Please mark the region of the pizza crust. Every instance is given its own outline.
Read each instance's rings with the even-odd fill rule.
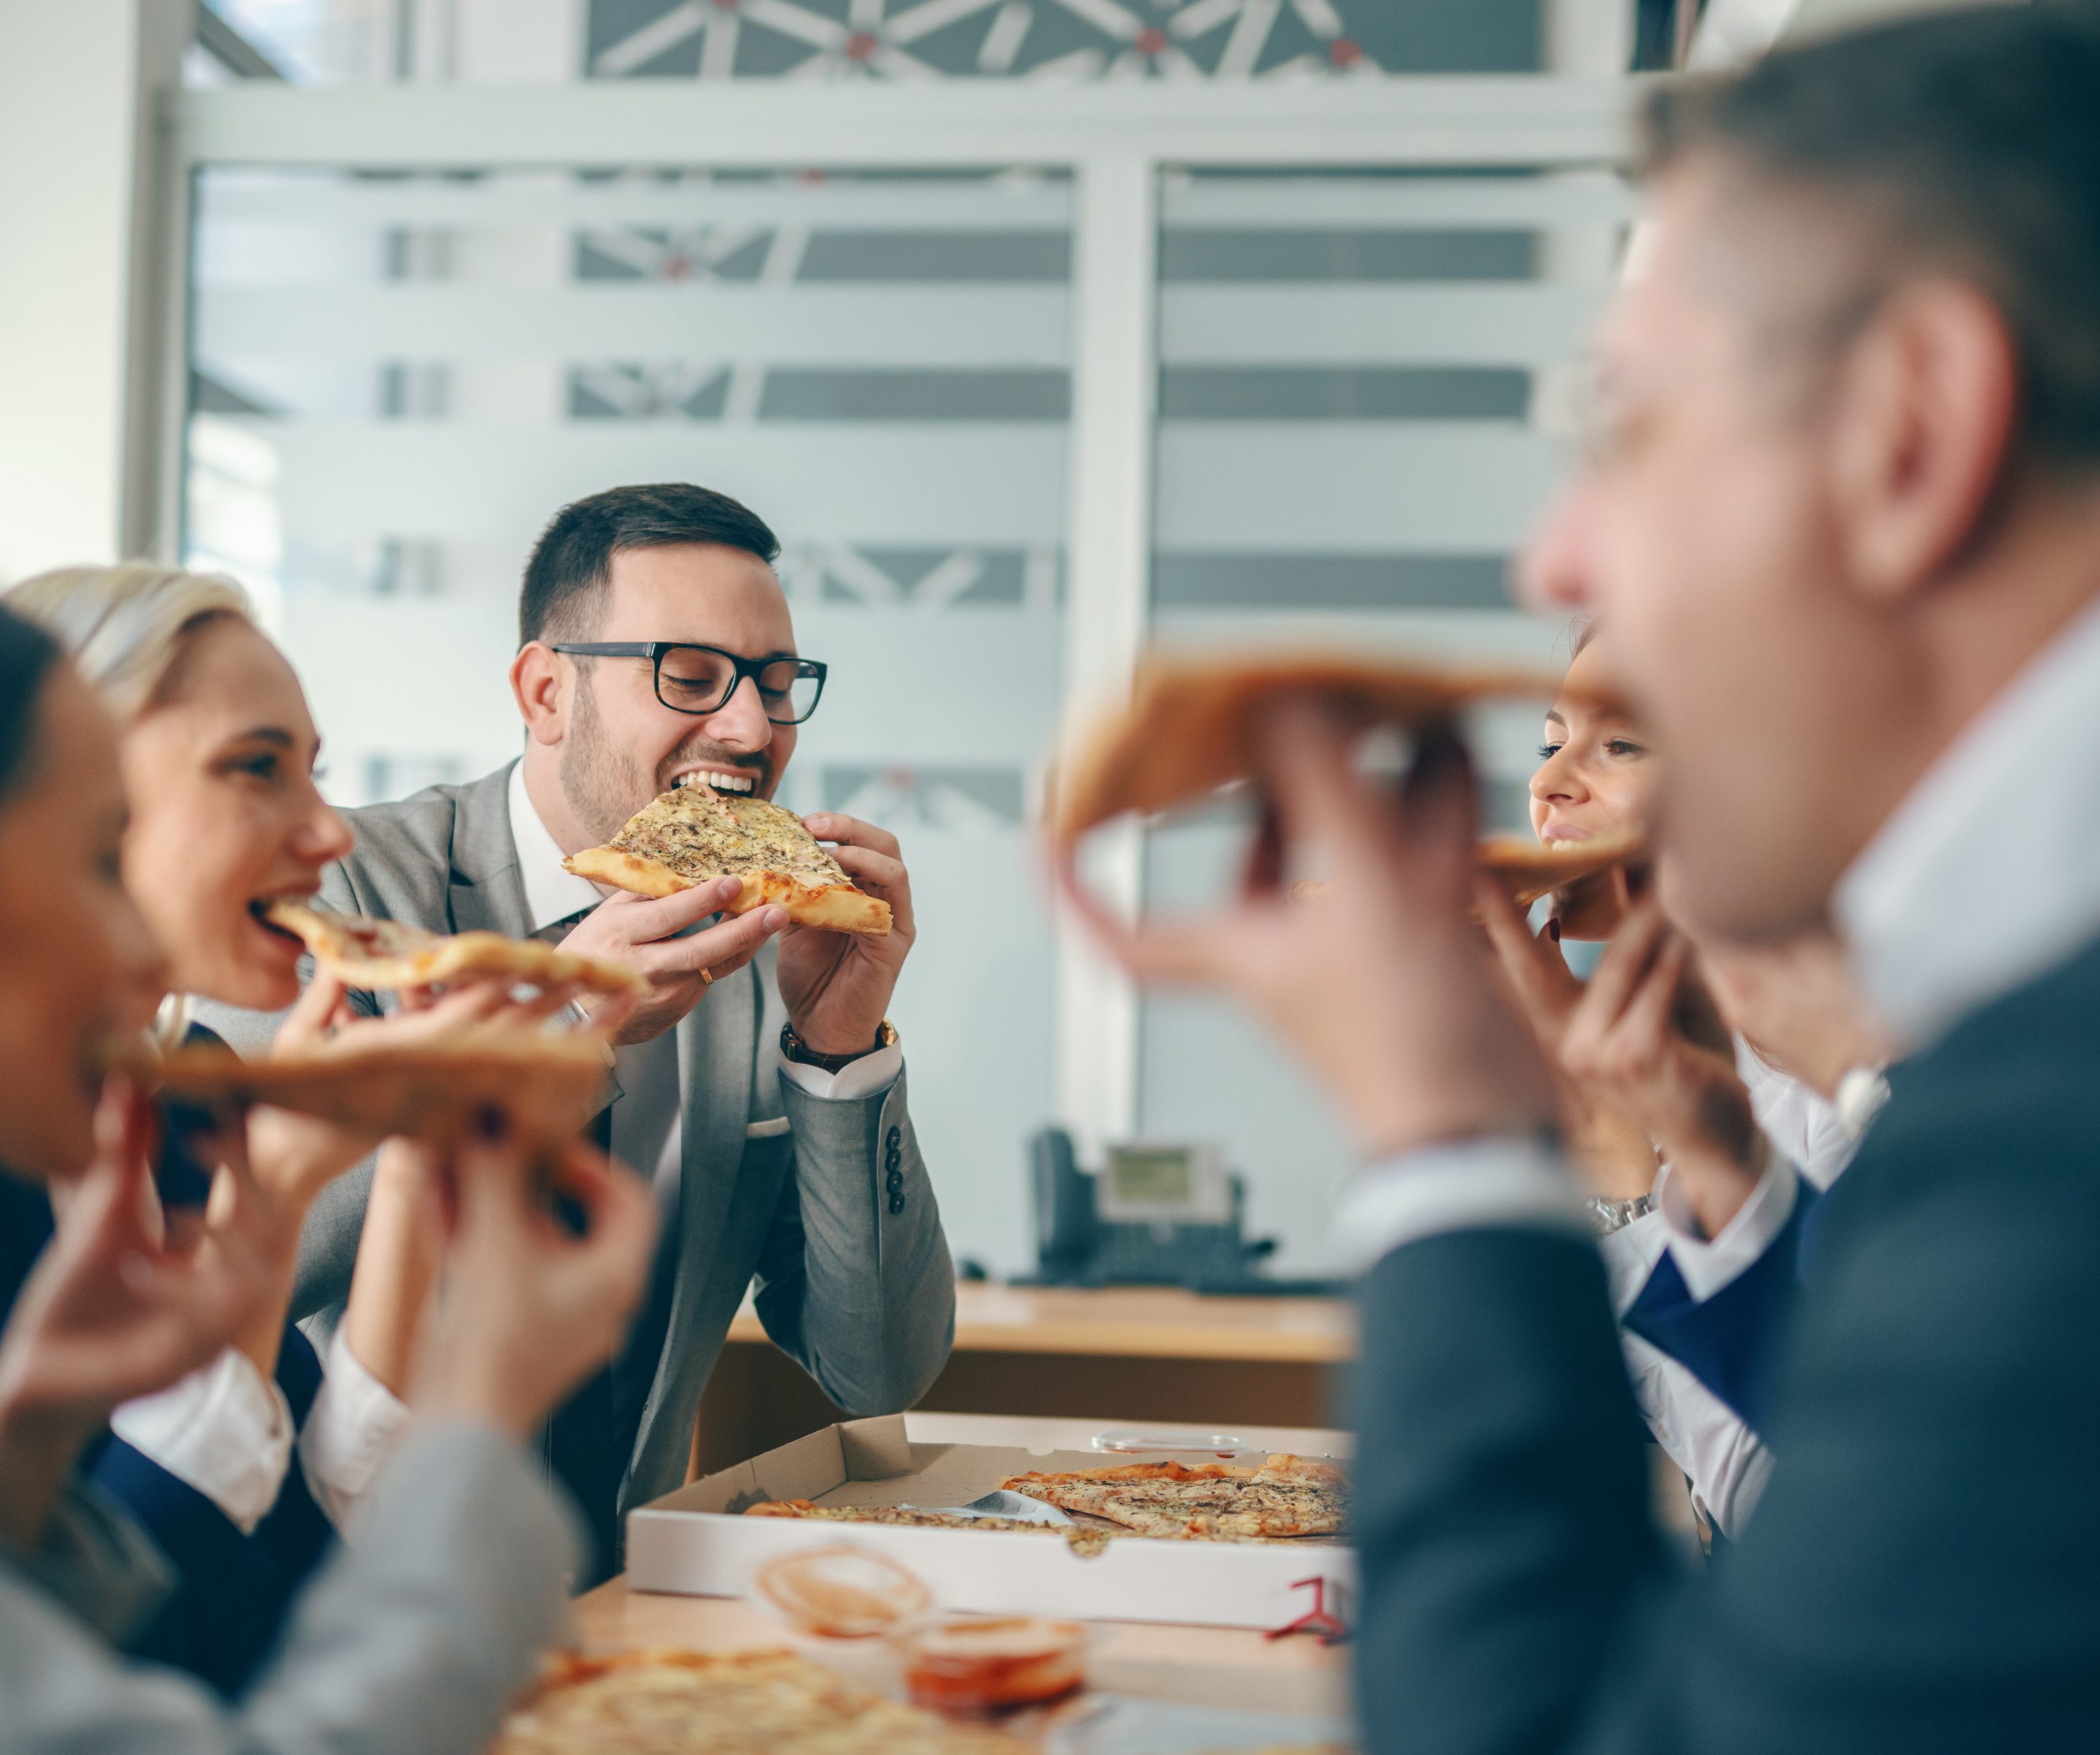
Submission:
[[[766,905],[779,906],[796,924],[848,933],[885,937],[892,927],[890,904],[856,888],[792,813],[767,800],[721,796],[702,786],[667,792],[630,819],[611,842],[566,858],[564,868],[591,881],[658,899],[732,875],[742,880],[742,893],[722,910],[738,915]],[[797,859],[819,877],[837,876],[839,882],[812,882],[780,865]]]
[[[440,1145],[451,1143],[485,1109],[501,1109],[520,1135],[545,1140],[579,1135],[602,1104],[611,1060],[602,1039],[586,1033],[482,1024],[425,1043],[360,1042],[354,1033],[317,1048],[248,1061],[223,1045],[185,1046],[134,1069],[150,1087],[199,1101],[270,1105],[382,1136],[402,1135]]]
[[[1498,880],[1518,909],[1527,909],[1542,896],[1563,892],[1588,893],[1591,880],[1607,878],[1612,871],[1645,857],[1644,839],[1635,831],[1627,831],[1579,841],[1539,844],[1516,836],[1492,836],[1481,840],[1476,850],[1477,869]],[[1324,881],[1308,880],[1292,884],[1292,900],[1313,902],[1324,896],[1330,886]],[[1608,937],[1613,920],[1600,933],[1573,929],[1565,903],[1558,916],[1563,919],[1564,937]]]
[[[1161,810],[1254,774],[1256,764],[1255,732],[1263,717],[1282,699],[1312,695],[1354,730],[1383,725],[1415,727],[1447,721],[1467,703],[1487,698],[1528,695],[1551,700],[1557,686],[1551,677],[1529,671],[1448,668],[1312,655],[1292,657],[1149,658],[1140,664],[1127,703],[1099,717],[1065,752],[1051,780],[1048,824],[1053,841],[1062,844],[1121,814]]]
[[[303,940],[320,966],[352,988],[376,991],[495,977],[534,986],[576,986],[593,993],[615,995],[640,989],[643,982],[638,972],[615,961],[567,952],[549,944],[479,930],[453,935],[438,934],[404,922],[344,915],[291,898],[279,898],[261,910],[268,923]]]

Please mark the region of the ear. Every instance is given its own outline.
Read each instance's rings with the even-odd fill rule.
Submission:
[[[565,735],[574,671],[546,643],[536,641],[525,645],[514,658],[509,673],[514,699],[532,739],[543,745],[559,744]]]
[[[1830,479],[1839,543],[1856,588],[1877,600],[1893,602],[1927,588],[1975,538],[2006,467],[2016,418],[2019,378],[2017,350],[2000,312],[1978,290],[1956,281],[1930,281],[1909,287],[1894,296],[1858,341],[1839,381],[1834,408]]]

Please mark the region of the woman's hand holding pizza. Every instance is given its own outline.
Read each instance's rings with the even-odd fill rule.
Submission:
[[[1691,981],[1689,941],[1671,928],[1652,897],[1637,903],[1611,941],[1560,1034],[1558,1056],[1569,1078],[1640,1124],[1667,1158],[1705,1236],[1716,1236],[1754,1189],[1763,1170],[1764,1148],[1745,1089],[1731,1059],[1692,1038],[1679,1026],[1684,990]]]
[[[324,969],[318,968],[271,1045],[273,1056],[311,1053],[333,1043],[359,1044],[379,1040],[407,1043],[441,1040],[472,1025],[538,1028],[575,1002],[580,990],[568,982],[522,989],[510,978],[494,975],[439,987],[403,988],[398,1011],[375,1017],[350,1006],[344,982]],[[377,1136],[284,1109],[259,1105],[249,1117],[249,1153],[258,1180],[300,1216],[329,1183],[378,1147]],[[633,1002],[630,995],[607,1003],[614,1025]],[[591,1021],[596,1028],[608,1018],[602,1011]]]
[[[871,1048],[888,1011],[899,973],[916,935],[909,877],[896,836],[879,827],[843,814],[818,813],[803,819],[810,834],[825,844],[857,889],[890,904],[892,922],[886,935],[840,933],[792,924],[782,934],[777,969],[778,986],[796,1035],[816,1053],[854,1055]]]

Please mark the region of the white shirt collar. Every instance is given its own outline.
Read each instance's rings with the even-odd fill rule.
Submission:
[[[536,933],[558,921],[596,906],[606,893],[590,881],[563,868],[563,852],[540,818],[527,792],[522,759],[513,764],[508,783],[508,806],[514,845],[531,918],[529,931]]]
[[[2100,725],[2100,602],[2082,613],[1994,700],[1914,787],[1840,880],[1833,904],[1869,1005],[1910,1049],[1924,1047],[1967,1014],[2036,978],[2100,933],[2100,764],[2093,756]]]

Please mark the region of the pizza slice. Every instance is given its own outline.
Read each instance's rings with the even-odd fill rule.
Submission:
[[[686,1755],[702,1749],[712,1755],[1031,1755],[1033,1745],[998,1729],[946,1721],[933,1713],[874,1695],[806,1658],[781,1649],[715,1653],[658,1649],[558,1660],[504,1725],[488,1755]]]
[[[1540,844],[1515,835],[1484,838],[1476,849],[1477,869],[1498,880],[1520,909],[1528,908],[1542,896],[1559,892],[1611,871],[1643,856],[1644,840],[1635,831],[1625,831],[1581,840]],[[1320,880],[1304,880],[1292,885],[1290,893],[1294,901],[1316,901],[1325,893],[1329,885]]]
[[[575,984],[593,993],[614,996],[641,987],[642,977],[623,964],[602,959],[571,954],[537,941],[514,939],[488,930],[443,936],[401,921],[345,915],[297,899],[282,897],[259,905],[256,911],[266,924],[302,940],[321,967],[350,986],[370,992],[482,978],[507,977],[518,985],[544,987]]]
[[[724,911],[739,914],[767,904],[779,905],[796,923],[843,933],[884,936],[891,929],[889,904],[859,889],[795,814],[768,800],[749,796],[721,794],[695,779],[663,794],[629,819],[611,841],[565,859],[565,868],[595,882],[650,897],[664,897],[726,875],[740,879],[743,892]]]
[[[1049,825],[1053,841],[1066,846],[1087,831],[1124,813],[1160,811],[1255,774],[1256,728],[1278,702],[1295,695],[1312,695],[1352,729],[1389,725],[1411,728],[1447,722],[1470,703],[1497,697],[1553,697],[1554,679],[1518,670],[1471,670],[1317,655],[1280,657],[1149,658],[1139,666],[1127,703],[1095,720],[1061,759],[1052,787]]]
[[[503,1110],[521,1135],[556,1140],[580,1135],[602,1104],[611,1056],[602,1039],[587,1033],[483,1024],[423,1042],[361,1041],[355,1030],[316,1048],[249,1061],[221,1044],[184,1047],[134,1068],[150,1087],[192,1100],[265,1104],[315,1116],[373,1135],[407,1136],[442,1145],[457,1139],[474,1118],[492,1106]]]
[[[1103,1519],[1146,1535],[1171,1539],[1251,1539],[1334,1535],[1342,1531],[1344,1511],[1341,1471],[1333,1465],[1277,1453],[1257,1469],[1219,1462],[1192,1466],[1172,1461],[1052,1474],[1031,1473],[1008,1478],[1000,1486],[1072,1511]]]

